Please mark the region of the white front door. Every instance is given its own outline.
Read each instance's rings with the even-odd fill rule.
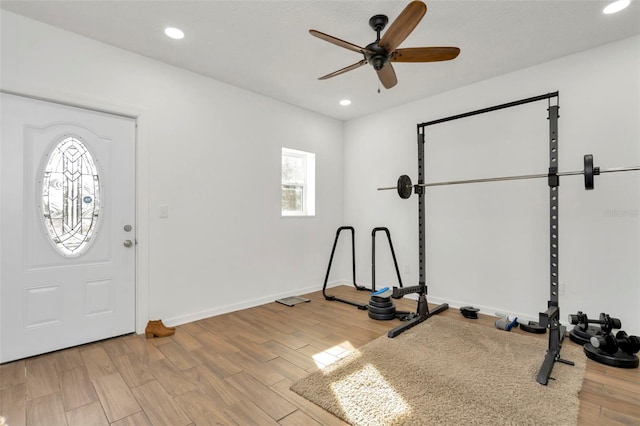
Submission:
[[[132,332],[135,328],[135,120],[128,118],[7,94],[0,94],[1,135],[0,154],[0,362],[5,362]]]

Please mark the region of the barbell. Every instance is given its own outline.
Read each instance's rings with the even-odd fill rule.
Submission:
[[[473,179],[412,184],[411,177],[402,174],[398,179],[397,186],[377,188],[377,190],[391,190],[396,189],[401,198],[406,199],[411,196],[413,188],[422,187],[428,187],[467,184],[489,182],[532,179],[547,178],[551,181],[553,179],[557,181],[558,177],[563,176],[584,175],[585,190],[590,190],[594,188],[594,177],[603,173],[610,173],[640,170],[640,166],[612,168],[606,169],[602,169],[593,165],[593,155],[587,154],[583,158],[584,166],[583,170],[559,172],[550,170],[550,172],[545,174],[538,174],[518,175]]]

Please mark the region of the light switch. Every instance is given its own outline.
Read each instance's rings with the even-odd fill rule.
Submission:
[[[162,218],[168,218],[168,205],[160,205],[159,208],[159,217]]]

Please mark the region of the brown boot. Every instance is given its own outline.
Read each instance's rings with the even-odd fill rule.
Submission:
[[[176,327],[169,327],[163,324],[162,320],[158,320],[161,326],[168,330],[176,331]]]
[[[175,328],[170,329],[166,327],[162,324],[161,320],[150,320],[147,325],[145,329],[145,334],[146,338],[159,337],[165,337],[173,335],[175,332]]]

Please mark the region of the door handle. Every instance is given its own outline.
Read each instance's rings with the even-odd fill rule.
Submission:
[[[125,248],[126,247],[129,248],[133,246],[133,244],[132,240],[124,240],[123,244]]]

